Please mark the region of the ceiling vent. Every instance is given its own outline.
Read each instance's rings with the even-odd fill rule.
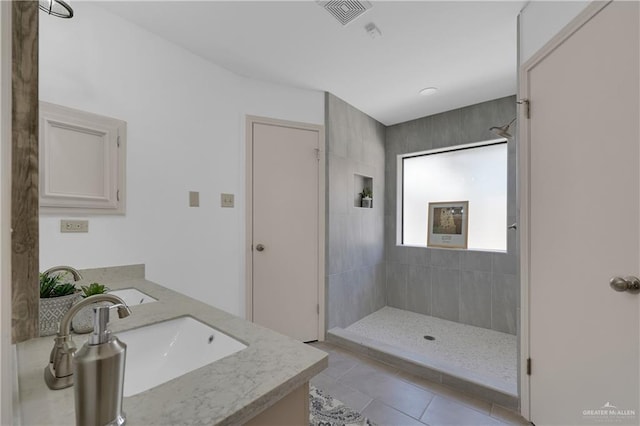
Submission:
[[[347,25],[358,17],[372,7],[371,3],[369,1],[347,0],[330,0],[328,1],[316,1],[343,25]]]

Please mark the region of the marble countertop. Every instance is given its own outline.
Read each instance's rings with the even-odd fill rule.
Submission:
[[[83,270],[84,282],[98,281],[113,289],[135,288],[155,298],[159,301],[131,307],[132,315],[124,319],[115,319],[109,324],[113,333],[182,316],[189,315],[247,344],[246,349],[158,386],[123,400],[123,408],[127,418],[127,425],[236,425],[244,423],[275,403],[325,368],[328,363],[327,354],[312,347],[173,291],[145,279],[143,264],[124,267]],[[22,425],[68,425],[75,423],[73,387],[54,391],[49,389],[44,382],[43,373],[53,346],[53,335],[30,340],[17,344],[18,390]],[[79,349],[88,335],[76,335],[73,339]]]

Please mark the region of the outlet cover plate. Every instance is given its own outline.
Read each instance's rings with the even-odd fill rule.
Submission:
[[[88,233],[88,220],[64,220],[64,219],[60,221],[60,233]]]

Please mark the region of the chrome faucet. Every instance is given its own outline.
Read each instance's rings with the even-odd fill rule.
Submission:
[[[55,266],[51,268],[48,269],[42,273],[45,277],[54,272],[61,271],[63,271],[68,272],[72,274],[74,281],[78,281],[82,279],[82,275],[74,268],[69,266],[60,265],[62,266]]]
[[[58,332],[54,340],[55,342],[49,358],[49,363],[45,368],[44,375],[45,381],[49,388],[54,390],[66,388],[73,385],[73,370],[72,359],[76,349],[75,345],[70,335],[71,321],[76,314],[84,307],[97,302],[110,302],[117,306],[118,316],[123,319],[131,314],[130,309],[120,297],[108,293],[90,296],[75,304],[71,308],[65,315],[60,323]]]

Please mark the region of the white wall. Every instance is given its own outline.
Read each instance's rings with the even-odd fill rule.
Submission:
[[[520,64],[524,63],[586,7],[591,2],[588,0],[576,0],[572,1],[530,1],[520,13]]]
[[[11,237],[10,231],[11,197],[11,17],[11,2],[0,2],[0,120],[0,197],[1,201],[0,216],[0,250],[1,254],[0,267],[0,425],[8,425],[12,423],[12,396],[13,386],[11,332]]]
[[[40,216],[40,265],[42,270],[55,264],[68,264],[81,268],[143,263],[147,265],[147,278],[235,314],[244,316],[244,164],[245,160],[244,117],[248,114],[319,124],[324,124],[324,93],[268,84],[240,77],[144,30],[94,5],[75,1],[73,20],[62,20],[42,15],[40,21],[40,100],[127,120],[127,213],[122,217],[89,216],[89,234],[60,234],[59,229],[60,216]],[[235,193],[236,206],[232,209],[219,208],[220,192]],[[200,191],[200,208],[188,208],[188,191]]]

